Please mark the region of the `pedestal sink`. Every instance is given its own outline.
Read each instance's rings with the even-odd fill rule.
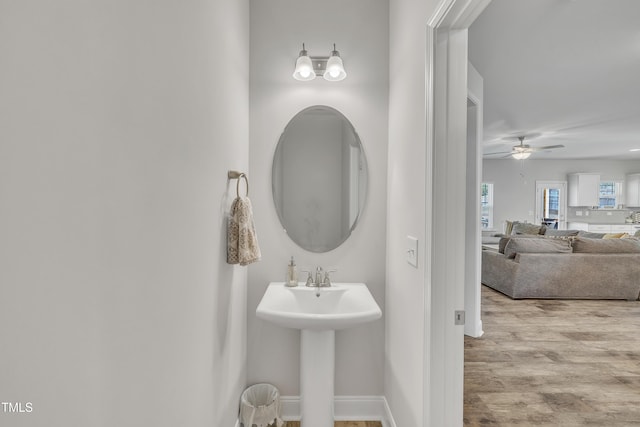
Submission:
[[[256,310],[258,317],[284,327],[301,329],[300,382],[302,427],[334,427],[333,401],[334,389],[335,330],[347,328],[378,319],[383,313],[364,283],[335,283],[328,287],[318,289],[307,287],[303,283],[298,287],[285,287],[283,282],[270,283]]]

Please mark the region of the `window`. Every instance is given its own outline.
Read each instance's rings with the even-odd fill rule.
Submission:
[[[493,229],[493,189],[494,183],[481,183],[481,223],[482,229]]]
[[[619,203],[620,205],[622,190],[622,181],[601,181],[599,188],[599,207],[611,209],[616,208]]]

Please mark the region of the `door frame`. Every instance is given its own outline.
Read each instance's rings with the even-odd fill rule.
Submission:
[[[465,314],[464,335],[476,338],[482,337],[483,333],[481,314],[481,286],[482,236],[481,215],[482,155],[482,134],[483,128],[482,95],[476,95],[469,87],[467,98],[467,151],[466,155],[467,165],[466,212],[465,226],[466,230],[465,237],[465,275],[464,306]]]
[[[542,224],[541,207],[540,202],[541,190],[544,188],[561,188],[561,197],[559,201],[559,208],[560,210],[558,224],[558,229],[566,229],[567,221],[566,222],[567,210],[567,181],[551,180],[536,180],[535,184],[534,223],[538,224]]]
[[[425,405],[423,413],[423,426],[461,426],[463,422],[464,344],[464,327],[455,323],[456,310],[464,310],[464,251],[466,235],[464,226],[466,203],[466,143],[468,28],[491,0],[442,0],[426,26],[426,104],[427,108],[426,127],[426,213],[425,220],[426,240],[425,257],[424,328],[425,332],[423,370]]]

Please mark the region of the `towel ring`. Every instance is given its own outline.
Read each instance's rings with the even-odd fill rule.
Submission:
[[[240,189],[239,191],[240,185],[240,178],[244,178],[245,184],[245,197],[248,197],[249,189],[249,185],[247,176],[243,173],[241,173],[239,178],[238,179],[236,189],[237,197],[240,197]]]
[[[248,197],[249,189],[248,177],[244,172],[230,171],[232,170],[228,171],[228,179],[237,179],[236,191],[237,197],[240,197],[240,179],[244,177],[245,185],[245,197]]]

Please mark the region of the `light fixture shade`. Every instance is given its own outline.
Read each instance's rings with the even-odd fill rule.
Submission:
[[[316,75],[314,70],[312,61],[308,55],[303,42],[303,48],[300,52],[299,56],[296,62],[296,66],[294,71],[293,76],[296,80],[303,81],[309,81],[315,79]]]
[[[531,154],[531,152],[527,151],[517,151],[512,153],[512,156],[514,159],[521,160],[527,159]]]
[[[334,49],[332,52],[330,57],[327,62],[325,71],[323,76],[325,80],[332,81],[340,81],[346,78],[347,75],[343,65],[343,63],[339,53],[335,48],[335,43],[334,45]]]

